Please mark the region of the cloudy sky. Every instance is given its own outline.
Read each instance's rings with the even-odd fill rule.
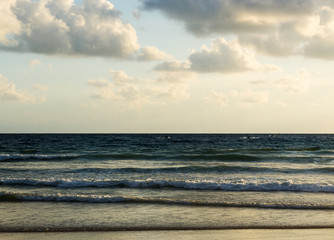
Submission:
[[[190,133],[334,133],[334,2],[329,0],[112,0],[0,0],[0,132],[56,132],[137,133],[173,132]]]

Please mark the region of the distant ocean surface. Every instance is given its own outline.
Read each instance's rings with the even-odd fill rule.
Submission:
[[[334,228],[334,135],[242,134],[0,134],[0,231],[77,231],[86,230],[215,229],[279,228]]]

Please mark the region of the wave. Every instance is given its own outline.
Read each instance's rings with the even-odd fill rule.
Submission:
[[[230,162],[237,161],[257,161],[261,159],[260,157],[251,155],[243,154],[179,154],[181,155],[177,155],[173,158],[180,160],[203,160],[222,161],[232,161]]]
[[[177,154],[168,154],[163,155],[146,153],[92,153],[90,154],[0,154],[0,162],[23,161],[43,161],[66,160],[72,160],[76,159],[87,160],[172,160],[195,161],[203,161],[207,160],[214,161],[227,161],[225,162],[234,161],[257,161],[261,159],[256,156],[244,154],[199,154],[193,153],[183,154],[185,153]]]
[[[0,162],[20,161],[38,160],[51,160],[70,159],[75,159],[79,157],[79,155],[75,154],[0,154]]]
[[[164,154],[156,153],[94,153],[84,154],[80,153],[48,154],[0,154],[0,162],[31,162],[39,161],[43,162],[66,161],[118,161],[126,160],[151,161],[162,161],[199,162],[222,162],[220,163],[247,162],[253,163],[260,162],[279,162],[283,163],[287,162],[303,164],[310,163],[327,163],[333,161],[333,153],[329,154],[292,154],[288,152],[280,152],[274,153],[272,149],[239,150],[235,149],[225,150],[221,154],[219,150],[209,149],[211,150],[206,149],[201,152],[196,151],[187,153],[182,152],[180,153],[172,153],[168,152]],[[224,172],[227,168],[217,169],[218,172]],[[246,169],[235,169],[231,168],[231,171],[237,170],[243,171]],[[259,171],[255,166],[251,171]]]
[[[300,203],[296,204],[292,203],[272,203],[244,202],[222,201],[207,201],[195,200],[177,199],[165,198],[143,197],[121,196],[99,195],[71,194],[45,194],[23,193],[4,192],[0,192],[0,201],[12,202],[31,201],[58,202],[69,202],[92,203],[125,203],[148,204],[180,205],[193,206],[222,207],[254,208],[263,208],[286,209],[302,209],[325,210],[334,210],[334,204],[328,204]]]
[[[167,152],[163,154],[158,152],[136,153],[97,153],[99,152],[91,153],[56,153],[52,154],[28,153],[4,153],[0,154],[0,162],[32,161],[61,161],[84,160],[92,161],[113,160],[137,160],[160,161],[204,161],[227,162],[256,162],[271,161],[294,162],[312,162],[318,159],[320,161],[332,161],[333,157],[333,152],[329,153],[321,151],[313,155],[304,154],[298,155],[289,153],[296,151],[304,152],[311,151],[319,151],[318,149],[310,150],[310,148],[301,150],[294,149],[284,150],[269,148],[260,148],[258,149],[227,149],[223,150],[217,149],[208,149],[196,150],[188,152]]]
[[[86,154],[81,156],[81,157],[86,159],[101,160],[110,160],[108,159],[115,160],[144,160],[159,159],[163,157],[159,155],[150,154],[138,153],[94,153],[92,154]]]
[[[29,161],[38,160],[43,161],[51,160],[49,161],[58,160],[71,160],[75,159],[88,160],[126,160],[130,159],[139,160],[144,160],[157,159],[162,158],[162,156],[156,155],[136,153],[102,153],[80,154],[28,154],[16,153],[14,154],[0,154],[0,162],[21,161]]]
[[[294,151],[312,151],[310,152],[315,151],[321,151],[322,149],[322,148],[318,146],[316,146],[312,147],[298,148],[286,148],[283,150]]]
[[[238,180],[227,180],[219,182],[210,180],[194,181],[186,180],[188,181],[158,180],[149,179],[141,180],[111,180],[107,179],[103,180],[96,180],[84,179],[80,180],[64,179],[51,180],[45,179],[17,179],[0,179],[0,185],[9,186],[34,186],[45,187],[68,188],[83,188],[87,187],[104,188],[170,188],[190,190],[210,190],[233,191],[241,192],[246,191],[271,192],[274,191],[301,192],[315,192],[334,193],[334,184],[328,183],[321,184],[311,183],[294,183],[291,181],[285,181],[265,182],[247,181],[242,179]]]
[[[298,169],[290,168],[281,168],[246,166],[203,166],[194,166],[165,167],[155,168],[136,168],[132,167],[116,168],[73,168],[75,169],[67,168],[36,169],[34,168],[0,168],[0,173],[9,173],[18,174],[27,172],[31,174],[82,174],[131,174],[135,173],[142,174],[149,174],[168,173],[172,174],[193,173],[213,174],[222,173],[285,173],[292,174],[313,173],[317,173],[334,174],[334,167],[312,168],[296,168]]]
[[[214,166],[210,167],[202,166],[182,166],[178,167],[172,167],[150,168],[117,168],[113,169],[97,168],[87,168],[79,169],[67,170],[68,172],[83,173],[101,173],[105,174],[122,173],[142,173],[146,174],[157,173],[210,173],[236,172],[254,172],[271,171],[273,170],[268,168],[250,167],[228,166]]]
[[[267,153],[276,152],[284,152],[288,151],[297,152],[319,152],[323,153],[324,152],[333,153],[333,151],[331,150],[322,149],[322,148],[318,146],[308,147],[293,148],[279,147],[262,147],[256,146],[258,147],[250,148],[245,147],[237,148],[228,148],[224,149],[220,148],[205,148],[197,150],[194,150],[191,152],[205,155],[223,154],[236,152],[253,153],[264,153],[269,152]]]
[[[80,154],[29,154],[16,153],[12,154],[0,154],[0,162],[11,161],[21,161],[26,160],[24,161],[35,160],[71,160],[75,159],[94,160],[107,160],[109,159],[114,160],[118,160],[133,159],[137,160],[144,159],[161,158],[161,156],[156,156],[148,154],[132,153],[102,153]]]

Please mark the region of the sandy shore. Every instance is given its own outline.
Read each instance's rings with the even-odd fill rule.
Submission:
[[[73,240],[77,239],[86,240],[111,240],[109,239],[118,240],[130,240],[134,239],[139,240],[149,240],[153,239],[166,240],[174,239],[191,240],[209,239],[212,240],[219,239],[230,240],[234,239],[255,240],[265,240],[269,239],[274,240],[278,239],[293,240],[312,240],[316,239],[323,240],[332,240],[334,235],[334,229],[290,229],[274,230],[270,229],[266,230],[262,229],[258,229],[254,230],[222,230],[178,231],[134,231],[112,232],[62,232],[24,233],[0,233],[0,240],[56,240],[60,239],[65,240]]]

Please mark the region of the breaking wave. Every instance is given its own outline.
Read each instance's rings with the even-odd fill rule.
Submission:
[[[211,201],[189,200],[178,199],[137,197],[123,196],[97,195],[71,194],[38,194],[20,193],[0,192],[0,201],[14,202],[27,201],[63,202],[70,202],[93,203],[125,203],[148,204],[180,205],[197,206],[220,207],[228,207],[251,208],[263,208],[286,209],[303,209],[326,210],[334,210],[334,204],[317,204],[303,203],[299,204],[289,203],[270,203],[262,202],[264,203],[225,201]]]
[[[45,187],[68,188],[83,188],[87,187],[104,188],[170,188],[190,190],[210,190],[233,191],[253,191],[266,192],[277,191],[300,192],[315,192],[334,193],[334,184],[326,183],[322,184],[308,183],[295,183],[291,181],[282,181],[268,182],[240,180],[223,180],[218,182],[213,180],[193,181],[187,180],[183,181],[163,180],[144,179],[142,180],[111,180],[107,179],[99,180],[81,179],[83,180],[59,179],[52,180],[48,179],[8,179],[0,179],[0,185],[9,186],[34,186]]]

